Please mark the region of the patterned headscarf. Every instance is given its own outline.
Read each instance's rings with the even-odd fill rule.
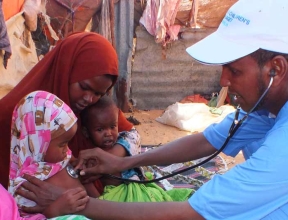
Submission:
[[[34,176],[39,179],[45,180],[52,176],[64,168],[71,158],[71,150],[67,150],[67,155],[65,159],[56,163],[52,163],[44,162],[44,157],[50,143],[50,141],[63,134],[71,128],[76,123],[77,119],[70,107],[64,103],[61,99],[54,95],[45,91],[35,91],[25,96],[16,106],[13,112],[12,118],[11,133],[10,165],[9,186],[8,191],[14,196],[15,190],[26,180],[21,177],[24,173]],[[16,202],[21,205],[30,206],[34,206],[35,203],[20,196],[16,196]]]

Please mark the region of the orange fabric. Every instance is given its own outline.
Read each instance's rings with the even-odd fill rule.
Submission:
[[[5,22],[7,20],[19,12],[20,12],[24,2],[24,0],[3,0],[2,4],[2,8],[4,15]]]
[[[0,144],[1,148],[0,159],[0,183],[7,188],[9,168],[10,148],[10,126],[13,110],[18,101],[25,95],[36,90],[44,90],[53,93],[70,106],[69,97],[69,84],[91,78],[99,75],[110,74],[115,76],[115,82],[118,75],[118,60],[117,55],[111,44],[105,38],[98,34],[89,32],[77,33],[71,35],[61,42],[40,61],[35,66],[19,83],[13,90],[0,100]],[[78,132],[69,144],[69,146],[74,156],[77,157],[80,150],[88,148],[89,144],[81,132],[81,121],[78,116]],[[124,128],[129,128],[125,123],[126,118],[123,114],[124,118],[120,118],[120,123],[125,124]]]
[[[208,104],[208,100],[207,100],[202,96],[199,94],[194,95],[188,96],[181,100],[180,103],[201,103]]]

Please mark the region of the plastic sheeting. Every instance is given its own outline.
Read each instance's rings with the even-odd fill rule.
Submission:
[[[144,25],[144,26],[151,35],[155,36],[155,42],[164,44],[165,46],[166,42],[173,41],[178,39],[178,34],[180,30],[181,25],[174,25],[175,20],[181,0],[147,0],[146,7],[140,20],[140,23]]]
[[[3,65],[0,65],[0,98],[7,94],[29,71],[38,61],[38,58],[36,54],[36,50],[35,45],[32,39],[30,31],[28,31],[24,23],[25,21],[22,15],[22,13],[18,13],[11,18],[6,22],[7,30],[11,45],[12,51],[12,55],[8,62],[7,70]],[[1,55],[0,59],[0,63],[4,62],[3,61],[3,57]]]

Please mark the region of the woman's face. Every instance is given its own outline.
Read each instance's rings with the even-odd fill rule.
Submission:
[[[103,75],[88,79],[74,83],[69,85],[69,94],[70,106],[74,113],[79,113],[85,108],[97,102],[100,98],[101,97],[106,94],[108,89],[112,86],[112,79],[110,76],[106,75]]]

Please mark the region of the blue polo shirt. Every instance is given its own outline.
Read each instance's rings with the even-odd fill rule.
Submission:
[[[278,115],[275,119],[267,117],[267,112],[263,111],[255,112],[251,114],[235,134],[224,151],[227,155],[234,156],[242,149],[247,149],[247,160],[243,163],[237,165],[223,175],[216,175],[213,179],[202,186],[189,200],[190,205],[200,214],[205,218],[209,220],[218,219],[232,220],[255,219],[288,219],[288,175],[287,175],[288,161],[288,102],[282,108]],[[226,135],[234,118],[233,114],[226,117],[221,123],[212,125],[206,129],[203,133],[206,138],[215,148],[219,149],[225,141]],[[240,112],[240,119],[246,113]]]

